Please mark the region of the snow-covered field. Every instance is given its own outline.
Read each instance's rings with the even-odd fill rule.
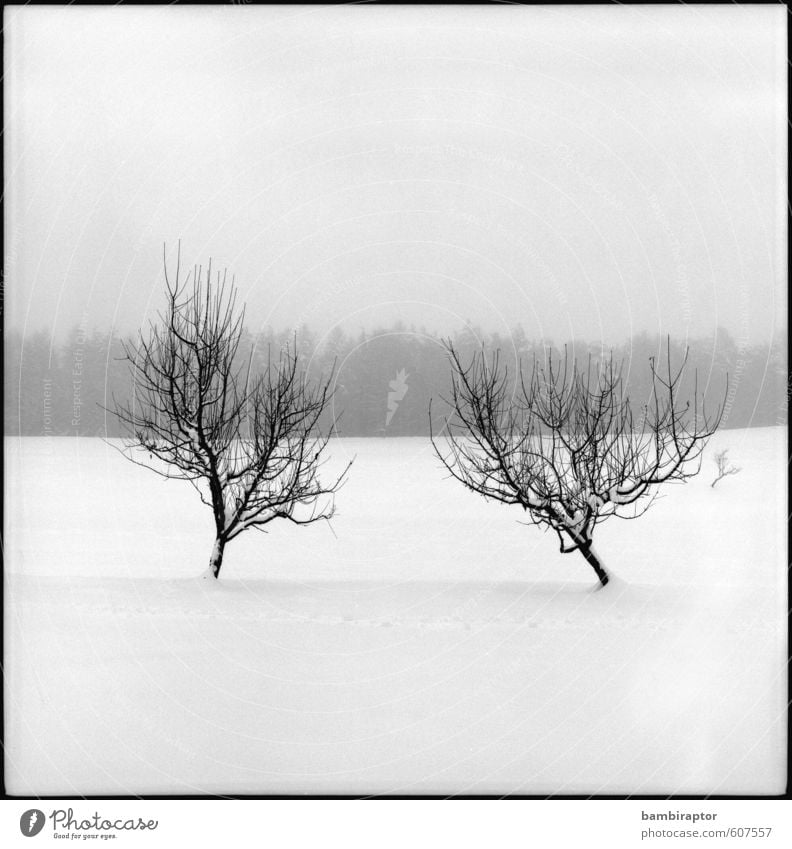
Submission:
[[[249,532],[228,545],[220,582],[201,581],[212,543],[211,515],[188,484],[166,481],[130,464],[100,440],[7,438],[5,589],[7,787],[11,794],[347,793],[352,794],[763,794],[783,792],[786,742],[786,431],[773,428],[719,432],[706,451],[702,474],[687,485],[670,485],[648,514],[633,523],[613,519],[598,529],[597,550],[616,578],[605,590],[593,592],[597,579],[579,554],[559,555],[553,536],[521,524],[518,510],[485,502],[448,480],[425,439],[332,441],[333,467],[357,456],[331,527],[272,524],[270,534]],[[712,487],[714,451],[722,446],[742,471]]]

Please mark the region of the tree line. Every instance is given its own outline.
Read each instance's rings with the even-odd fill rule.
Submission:
[[[469,324],[445,339],[437,334],[396,323],[390,327],[350,333],[338,326],[323,336],[304,325],[295,331],[266,329],[256,332],[243,327],[239,354],[260,369],[285,349],[295,345],[299,369],[313,379],[331,377],[332,401],[323,413],[322,426],[335,419],[333,435],[361,437],[428,436],[430,403],[441,417],[449,384],[449,363],[444,341],[450,341],[464,362],[478,352],[499,352],[505,368],[515,376],[517,361],[561,361],[567,353],[580,362],[610,357],[623,364],[625,392],[640,402],[652,392],[647,362],[664,354],[667,341],[661,334],[640,333],[614,347],[574,340],[553,342],[530,339],[519,325],[509,334],[485,332]],[[120,437],[123,431],[117,419],[108,412],[115,400],[124,403],[131,395],[131,377],[124,355],[124,337],[77,325],[63,341],[54,340],[44,330],[25,335],[9,330],[5,336],[5,429],[6,435]],[[720,328],[713,337],[670,342],[673,359],[680,362],[688,348],[688,375],[697,374],[701,392],[719,402],[727,374],[729,382],[721,428],[738,428],[786,424],[786,351],[780,337],[771,344],[740,345],[726,330]]]
[[[218,579],[228,543],[249,529],[263,531],[272,522],[286,520],[302,526],[333,518],[336,497],[354,461],[335,477],[319,473],[339,420],[333,401],[337,390],[352,398],[345,384],[337,385],[338,353],[329,374],[311,375],[322,362],[294,340],[257,340],[245,336],[245,307],[227,273],[197,266],[182,276],[181,250],[170,273],[163,248],[167,308],[122,347],[132,382],[130,398],[107,408],[125,430],[121,455],[168,480],[188,482],[214,516],[215,540],[204,579]],[[473,332],[442,343],[451,370],[450,392],[441,405],[440,433],[445,434],[445,449],[438,444],[429,403],[430,437],[434,450],[453,478],[484,498],[521,508],[532,523],[554,529],[563,553],[580,552],[605,587],[611,578],[593,548],[594,527],[611,517],[634,520],[653,504],[657,485],[696,476],[704,447],[722,422],[729,396],[727,377],[722,401],[708,411],[706,386],[701,392],[697,370],[687,372],[688,346],[681,363],[672,367],[672,341],[666,339],[665,368],[651,355],[647,390],[642,398],[629,397],[624,376],[631,364],[607,352],[566,346],[561,360],[552,349],[535,351],[530,367],[512,341],[513,366],[498,344],[490,352]],[[409,390],[404,366],[389,383],[385,432]]]
[[[296,333],[250,332],[232,277],[199,265],[182,275],[181,250],[170,273],[163,246],[166,308],[130,339],[77,329],[70,344],[56,346],[44,336],[10,337],[6,359],[6,430],[10,433],[123,437],[119,450],[126,459],[165,478],[189,483],[214,516],[215,540],[204,578],[218,579],[226,545],[242,533],[283,519],[301,525],[330,519],[352,462],[335,477],[319,474],[332,436],[429,435],[436,453],[453,479],[484,498],[522,509],[531,522],[556,532],[562,553],[580,552],[605,587],[611,579],[592,546],[595,527],[612,516],[634,520],[651,506],[659,484],[691,478],[700,471],[702,450],[720,425],[781,424],[785,404],[764,386],[781,387],[783,354],[775,349],[747,351],[721,330],[713,340],[689,344],[637,335],[621,350],[574,340],[559,349],[548,341],[530,340],[519,327],[506,338],[468,326],[446,339],[402,326],[349,338],[340,326],[321,339],[304,326]]]

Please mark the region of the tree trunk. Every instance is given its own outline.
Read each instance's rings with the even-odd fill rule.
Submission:
[[[209,568],[213,577],[217,580],[221,568],[225,544],[225,540],[218,537],[215,542],[210,559]]]
[[[578,546],[581,553],[586,560],[593,568],[603,587],[608,583],[609,577],[593,550],[591,539],[586,540],[571,530],[568,530],[569,535]]]
[[[587,561],[593,568],[603,587],[608,583],[609,577],[592,550],[591,543],[587,543],[589,544],[581,546],[580,550],[582,554]]]

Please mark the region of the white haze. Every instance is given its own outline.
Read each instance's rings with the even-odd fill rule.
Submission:
[[[643,331],[702,336],[721,324],[740,340],[764,342],[783,329],[785,310],[785,9],[771,4],[757,7],[287,7],[142,8],[6,7],[4,19],[6,42],[6,258],[8,325],[26,332],[42,328],[59,337],[77,323],[132,330],[160,303],[162,242],[173,252],[180,237],[187,260],[214,261],[235,271],[253,325],[368,328],[397,321],[444,332],[469,320],[504,333],[520,321],[530,337],[619,339]]]

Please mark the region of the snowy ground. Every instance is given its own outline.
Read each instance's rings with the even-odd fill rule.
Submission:
[[[597,550],[617,578],[603,591],[591,592],[597,579],[579,555],[559,555],[552,537],[520,523],[515,509],[484,502],[446,478],[425,439],[341,440],[331,443],[335,466],[357,456],[332,524],[299,528],[284,522],[266,535],[249,532],[229,545],[220,582],[200,581],[211,547],[211,516],[189,485],[165,481],[130,464],[99,440],[7,438],[5,590],[7,787],[11,794],[298,793],[587,794],[622,793],[779,793],[783,791],[786,711],[785,429],[720,432],[707,450],[702,474],[685,486],[671,486],[646,515],[633,523],[613,519],[598,529]],[[712,487],[712,453],[722,446],[742,471]]]

